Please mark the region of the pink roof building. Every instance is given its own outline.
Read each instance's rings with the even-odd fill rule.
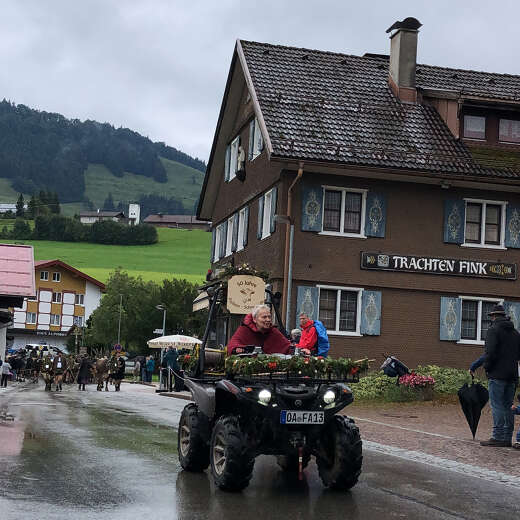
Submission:
[[[5,307],[4,303],[5,301],[14,299],[22,301],[24,297],[34,297],[36,294],[33,246],[8,244],[0,244],[0,307]],[[12,306],[13,302],[9,301],[7,306]]]

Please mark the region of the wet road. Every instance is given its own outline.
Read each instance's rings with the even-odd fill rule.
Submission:
[[[331,519],[427,518],[432,519],[510,519],[518,516],[520,509],[520,489],[365,450],[361,482],[349,493],[330,492],[321,485],[314,462],[310,464],[303,482],[289,480],[279,471],[273,457],[258,457],[250,486],[243,493],[231,494],[215,489],[209,474],[190,474],[180,470],[176,452],[176,426],[185,401],[159,396],[144,387],[123,384],[121,393],[97,392],[91,385],[86,393],[68,387],[61,393],[45,393],[41,387],[19,385],[0,392],[0,414],[7,412],[15,417],[14,421],[0,420],[0,516],[1,520],[94,519],[109,518],[113,520],[136,518],[156,520],[223,518],[227,520],[250,518]]]

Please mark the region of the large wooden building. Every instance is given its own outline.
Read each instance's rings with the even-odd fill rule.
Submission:
[[[520,318],[520,294],[517,273],[520,243],[520,77],[418,64],[416,59],[419,22],[411,17],[390,27],[390,54],[356,56],[243,41],[236,42],[197,216],[213,222],[212,267],[247,262],[271,272],[276,290],[283,291],[284,315],[292,329],[301,310],[323,321],[329,332],[332,355],[367,356],[381,360],[384,354],[393,354],[412,366],[429,363],[463,367],[480,355],[489,323],[487,312],[492,305],[501,300],[517,326]]]

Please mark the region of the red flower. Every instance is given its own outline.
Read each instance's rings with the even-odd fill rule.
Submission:
[[[275,370],[277,367],[277,363],[275,362],[269,362],[268,365],[269,370]]]
[[[187,354],[184,356],[184,360],[187,361],[190,359],[191,359],[191,355]]]
[[[354,375],[359,371],[359,366],[354,366],[356,367],[352,367],[350,371],[351,374]]]

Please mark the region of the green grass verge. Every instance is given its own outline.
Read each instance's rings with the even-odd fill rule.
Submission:
[[[201,283],[209,266],[209,256],[211,241],[210,233],[198,230],[185,230],[158,228],[159,243],[146,246],[124,246],[66,242],[40,241],[23,241],[23,243],[33,245],[35,253],[35,260],[44,260],[59,259],[103,282],[107,280],[110,273],[119,267],[133,276],[140,276],[145,280],[160,282],[164,279],[183,278],[195,283]],[[22,243],[22,241],[14,241],[2,240],[7,243]]]

